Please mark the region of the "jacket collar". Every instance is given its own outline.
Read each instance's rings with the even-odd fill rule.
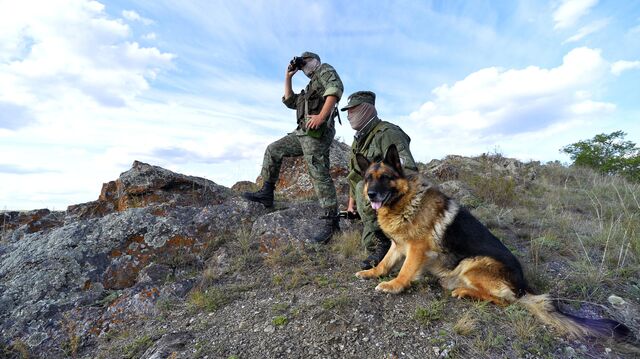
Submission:
[[[363,139],[366,138],[371,131],[381,120],[376,116],[373,116],[369,121],[361,130],[357,131],[355,135],[354,136],[355,141],[358,142]]]

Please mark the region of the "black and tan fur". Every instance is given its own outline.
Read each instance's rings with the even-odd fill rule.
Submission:
[[[400,271],[394,279],[379,283],[375,290],[391,293],[399,293],[410,286],[411,282],[427,272],[437,277],[444,288],[451,291],[452,296],[460,298],[467,297],[490,301],[499,305],[518,303],[523,305],[544,322],[557,328],[562,332],[573,336],[592,335],[625,339],[631,335],[630,330],[621,323],[607,319],[588,319],[562,313],[547,294],[535,295],[526,282],[521,265],[514,255],[482,224],[466,209],[459,206],[435,187],[421,180],[419,176],[404,176],[396,146],[391,146],[382,162],[371,163],[362,155],[357,156],[358,165],[364,173],[364,194],[370,198],[373,207],[377,209],[378,221],[382,229],[392,241],[391,247],[382,261],[375,268],[355,273],[358,278],[366,279],[387,276],[393,268],[402,263]]]

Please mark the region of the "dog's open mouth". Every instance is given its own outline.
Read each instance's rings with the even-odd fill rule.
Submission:
[[[381,201],[371,201],[371,205],[374,210],[378,210],[387,202],[390,197],[390,193],[386,193],[384,197]]]

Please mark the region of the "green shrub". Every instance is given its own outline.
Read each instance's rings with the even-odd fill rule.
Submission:
[[[592,168],[606,175],[618,174],[634,181],[640,181],[640,148],[637,148],[635,143],[623,140],[626,135],[623,131],[616,131],[609,134],[599,134],[588,140],[582,140],[562,148],[561,151],[570,155],[574,165]]]

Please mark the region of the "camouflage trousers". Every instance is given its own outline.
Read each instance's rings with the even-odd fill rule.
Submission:
[[[335,135],[335,128],[329,125],[319,139],[304,135],[298,131],[291,133],[276,141],[270,144],[265,151],[263,162],[261,175],[263,179],[275,184],[278,179],[283,158],[302,156],[306,162],[313,185],[321,206],[326,211],[337,211],[338,206],[335,186],[329,172],[330,164],[329,158],[330,146]]]
[[[361,239],[363,247],[370,253],[374,252],[378,244],[378,241],[374,234],[374,232],[381,230],[377,220],[377,215],[374,209],[372,208],[368,197],[364,195],[363,191],[364,187],[364,181],[359,181],[356,186],[355,191],[357,210],[361,217],[363,224],[363,230]]]

